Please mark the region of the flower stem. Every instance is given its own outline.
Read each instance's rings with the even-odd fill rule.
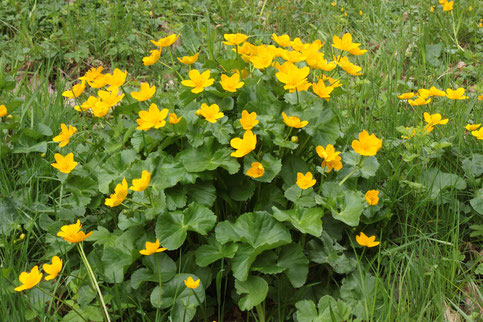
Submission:
[[[109,315],[106,305],[105,305],[103,297],[97,281],[95,276],[89,263],[82,247],[79,243],[76,243],[77,247],[85,266],[87,270],[92,283],[94,287],[97,291],[106,320],[109,322],[111,321]]]
[[[360,166],[362,162],[363,158],[362,155],[358,163],[354,169],[347,175],[343,178],[339,184],[339,186],[342,186],[344,182],[350,178],[356,171],[360,169]]]
[[[78,311],[72,306],[60,298],[55,296],[55,295],[37,286],[36,287],[37,289],[49,296],[59,301],[63,304],[67,306],[73,310],[82,320],[87,322],[88,320]]]

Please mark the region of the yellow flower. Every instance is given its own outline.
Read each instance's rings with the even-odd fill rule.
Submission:
[[[76,133],[78,132],[77,128],[70,125],[67,127],[63,122],[61,125],[61,133],[53,138],[54,143],[55,142],[60,142],[58,147],[63,147],[67,145],[70,141],[70,137]]]
[[[360,16],[364,15],[363,14],[363,11],[361,9],[359,12]]]
[[[257,52],[257,47],[261,47],[260,46],[256,46],[250,43],[246,42],[239,46],[237,47],[238,51],[238,55],[239,53],[241,55],[243,60],[246,62],[250,61],[250,58],[256,54]],[[232,49],[235,50],[236,52],[236,49]]]
[[[469,11],[472,11],[473,9],[474,8],[470,5],[468,8]]]
[[[340,82],[340,81],[325,75],[322,75],[322,80],[327,81],[329,82],[329,86],[331,86],[335,88],[340,87],[343,85]]]
[[[369,248],[374,247],[380,244],[379,240],[377,243],[375,240],[376,236],[375,235],[370,237],[366,236],[363,232],[360,232],[360,235],[356,235],[356,240],[359,245],[369,247]]]
[[[211,86],[214,82],[214,78],[210,78],[210,70],[207,70],[200,74],[199,70],[194,69],[190,71],[188,75],[190,79],[181,81],[181,84],[188,87],[193,87],[192,91],[191,92],[196,94],[200,93],[204,91],[205,87]]]
[[[379,201],[379,196],[378,198],[379,192],[378,190],[370,190],[366,192],[365,197],[366,202],[370,205],[377,205]]]
[[[79,97],[84,91],[86,87],[85,85],[85,81],[84,80],[79,84],[77,84],[72,87],[72,90],[66,91],[63,92],[62,95],[63,96],[69,99],[74,99],[75,97]]]
[[[223,89],[229,92],[236,92],[237,89],[241,88],[244,84],[244,82],[240,82],[240,74],[236,73],[229,77],[224,74],[221,75],[221,79],[220,83]]]
[[[232,45],[237,46],[241,44],[247,40],[248,38],[248,36],[240,33],[235,33],[237,34],[224,34],[225,41],[222,42],[226,45]]]
[[[57,152],[54,156],[56,163],[52,163],[51,165],[55,168],[59,170],[60,172],[68,174],[69,173],[76,167],[78,163],[74,161],[74,157],[73,153],[68,153],[65,157],[58,153]]]
[[[78,219],[76,223],[75,224],[67,225],[62,226],[60,231],[57,234],[57,236],[61,237],[68,242],[75,243],[76,243],[80,242],[84,240],[92,234],[92,231],[87,234],[80,230],[82,226],[79,219]]]
[[[412,129],[409,135],[409,136],[402,135],[401,138],[405,139],[409,139],[415,136],[416,132],[416,130],[414,129]],[[410,132],[408,131],[410,130],[409,127],[405,127],[406,131]]]
[[[328,170],[328,172],[332,171],[334,168],[337,172],[338,171],[342,168],[341,157],[338,155],[342,152],[336,152],[334,146],[330,144],[328,144],[326,148],[321,147],[323,146],[318,146],[316,147],[316,151],[319,156],[319,157],[324,159],[321,165],[321,167],[323,167],[327,166]]]
[[[313,176],[311,172],[308,172],[304,175],[303,173],[299,172],[297,174],[297,179],[296,183],[299,188],[303,190],[307,189],[315,185],[316,181],[317,180],[313,179]]]
[[[272,63],[275,56],[275,52],[271,49],[266,46],[258,46],[254,52],[253,51],[251,55],[248,60],[252,63],[255,68],[260,69],[264,69],[270,66],[271,66]]]
[[[352,36],[350,33],[346,33],[341,37],[343,38],[340,38],[336,35],[333,36],[333,42],[332,47],[345,51],[349,52],[360,46],[360,43],[353,43],[352,40]]]
[[[244,133],[243,138],[235,138],[231,139],[230,144],[236,151],[231,153],[231,156],[238,158],[242,157],[248,154],[255,149],[257,141],[256,135],[252,133],[253,132],[249,130]]]
[[[324,99],[328,101],[329,101],[330,95],[330,93],[335,89],[331,86],[325,86],[325,84],[323,80],[321,78],[317,83],[313,83],[312,86],[312,88],[315,94]]]
[[[145,57],[143,57],[142,61],[145,66],[149,66],[152,65],[157,62],[160,58],[162,50],[161,49],[159,50],[150,50],[150,55]]]
[[[148,241],[145,242],[145,249],[139,251],[140,254],[148,256],[153,254],[162,252],[166,250],[166,248],[162,248],[160,247],[160,243],[158,239],[155,239],[157,240],[153,243],[152,243]]]
[[[467,124],[465,127],[466,130],[470,131],[474,131],[478,129],[481,125],[481,123],[479,124]]]
[[[428,123],[425,128],[426,132],[430,132],[434,129],[434,125],[440,124],[443,125],[448,123],[449,119],[442,119],[442,118],[441,114],[438,113],[434,114],[430,114],[426,112],[424,112],[424,119],[426,123]]]
[[[220,111],[219,107],[217,104],[213,104],[209,106],[205,103],[202,103],[202,104],[199,110],[199,115],[203,116],[206,120],[207,121],[211,123],[216,123],[218,118],[219,119],[223,117],[224,117],[224,113]]]
[[[307,65],[314,69],[320,69],[326,71],[332,71],[337,65],[337,63],[333,61],[329,62],[324,58],[324,54],[320,52],[316,52],[312,53],[309,53],[305,61],[306,61]]]
[[[145,101],[151,98],[154,94],[156,90],[156,86],[150,86],[149,83],[141,83],[140,91],[136,92],[131,92],[131,96],[135,99],[141,102]]]
[[[304,61],[307,57],[307,56],[297,51],[291,51],[285,50],[282,54],[282,58],[287,61],[292,63],[296,63],[302,61]]]
[[[256,119],[258,117],[257,116],[256,112],[249,113],[247,110],[243,110],[242,112],[242,116],[240,120],[240,122],[244,130],[250,130],[260,122]]]
[[[181,63],[186,65],[190,65],[194,64],[197,60],[199,56],[199,53],[194,54],[196,55],[190,56],[184,56],[181,58],[177,57],[177,58]]]
[[[443,11],[448,12],[453,10],[453,6],[454,2],[452,1],[446,1],[443,6]]]
[[[75,106],[74,109],[80,112],[83,112],[88,110],[94,108],[96,103],[101,99],[98,98],[93,96],[89,96],[89,98],[83,103],[80,106],[78,105]]]
[[[311,45],[309,44],[303,43],[300,38],[296,37],[291,43],[292,48],[297,51],[303,51],[309,47]]]
[[[184,280],[184,282],[187,288],[193,289],[197,289],[195,288],[199,287],[200,281],[200,279],[199,279],[195,281],[190,275],[187,280]]]
[[[38,266],[37,265],[32,268],[30,272],[23,272],[19,275],[19,279],[22,284],[22,285],[15,288],[15,291],[22,291],[28,289],[30,289],[36,285],[41,281],[43,274],[39,272]]]
[[[408,92],[397,96],[398,98],[403,100],[412,98],[413,97],[416,95],[414,92]]]
[[[49,275],[45,277],[45,280],[51,280],[57,277],[60,272],[62,268],[63,262],[58,256],[53,256],[52,259],[52,264],[44,264],[43,266],[43,270]]]
[[[478,100],[483,100],[483,94],[478,96]]]
[[[340,57],[334,57],[334,61],[345,71],[351,75],[355,76],[359,76],[363,74],[364,73],[360,73],[360,72],[362,68],[350,62],[347,57],[342,57],[338,56]]]
[[[431,6],[430,8],[430,12],[433,13],[435,10],[434,6]]]
[[[425,99],[421,97],[417,97],[416,99],[412,100],[408,100],[408,103],[412,106],[419,106],[429,104],[427,103],[431,102],[431,98],[430,98],[426,100]]]
[[[472,131],[471,134],[477,138],[479,140],[483,140],[483,127],[478,130]]]
[[[264,173],[264,169],[263,165],[259,162],[254,162],[251,164],[251,168],[245,174],[253,178],[257,178],[262,177]]]
[[[143,170],[142,173],[141,178],[137,179],[133,179],[132,184],[131,188],[130,186],[129,189],[131,190],[140,192],[145,190],[148,186],[150,182],[151,177],[151,173],[145,170]]]
[[[331,3],[332,6],[336,6],[337,4],[337,2],[335,1]]]
[[[2,117],[6,116],[8,112],[7,109],[5,105],[0,105],[0,117]]]
[[[105,203],[105,205],[112,207],[115,207],[119,205],[124,201],[127,196],[128,192],[128,186],[127,182],[125,178],[124,177],[121,184],[117,184],[115,188],[115,193],[110,195],[110,198],[106,198]]]
[[[290,47],[291,45],[291,43],[289,35],[285,34],[285,35],[278,36],[274,33],[273,33],[271,38],[280,46],[283,47]]]
[[[353,55],[358,56],[365,54],[368,51],[364,49],[360,49],[359,47],[355,47],[351,49],[350,48],[349,53]]]
[[[136,128],[139,130],[150,130],[153,126],[156,130],[161,127],[164,127],[166,123],[165,118],[168,116],[169,110],[165,108],[160,111],[156,104],[152,103],[150,106],[148,111],[143,110],[138,113],[139,117],[136,121],[140,125]]]
[[[276,74],[277,79],[281,82],[285,84],[284,89],[294,90],[300,85],[306,83],[306,78],[310,72],[310,68],[308,67],[299,68],[292,63],[286,61],[281,67],[281,69]]]
[[[429,90],[429,96],[437,96],[442,97],[446,96],[446,93],[443,91],[436,88],[437,87],[432,86]]]
[[[100,89],[97,93],[99,97],[101,102],[110,108],[111,107],[115,106],[117,104],[124,98],[125,94],[118,95],[120,94],[119,90],[117,86],[111,86],[107,88],[107,91],[101,90]],[[96,106],[98,103],[100,102],[96,102]]]
[[[465,90],[464,88],[459,88],[455,90],[453,90],[449,88],[447,88],[446,93],[446,97],[453,100],[461,100],[469,98],[467,97],[469,96],[464,96]]]
[[[290,127],[297,128],[301,128],[305,127],[308,123],[308,121],[301,121],[299,117],[295,116],[287,116],[283,111],[282,113],[283,119],[285,124]]]
[[[363,156],[375,156],[382,146],[382,140],[378,138],[373,134],[369,135],[367,131],[363,130],[358,136],[358,140],[352,140],[352,147],[355,152]]]
[[[83,80],[88,82],[88,83],[90,87],[92,82],[93,84],[95,80],[99,78],[102,78],[102,80],[104,76],[102,73],[103,67],[101,66],[97,68],[94,68],[94,67],[90,69],[81,77],[79,77],[79,80]]]
[[[123,73],[120,69],[116,68],[115,68],[113,72],[113,74],[105,74],[105,80],[107,84],[107,85],[116,86],[118,87],[123,85],[125,83],[127,75],[127,71],[126,69]]]
[[[163,47],[168,47],[170,46],[179,38],[180,34],[176,35],[177,34],[172,34],[172,35],[162,38],[157,41],[151,40],[151,44],[152,42],[154,45],[162,48]]]
[[[174,113],[170,113],[168,117],[170,125],[171,124],[176,124],[180,122],[182,118],[181,116],[179,117]]]

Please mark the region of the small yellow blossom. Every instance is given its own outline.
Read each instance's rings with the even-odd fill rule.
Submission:
[[[104,78],[104,76],[102,73],[103,67],[101,66],[97,68],[91,68],[81,77],[79,77],[79,80],[82,80],[87,81],[88,85],[92,87],[91,83],[92,84],[96,84],[94,82],[98,79]]]
[[[442,97],[446,96],[446,93],[443,91],[436,88],[437,87],[432,86],[429,90],[429,96],[437,96]]]
[[[245,42],[248,38],[248,36],[241,33],[237,33],[235,34],[224,34],[225,41],[222,42],[226,45],[232,45],[237,46]]]
[[[361,9],[359,12],[360,16],[364,15],[363,14],[363,11]]]
[[[194,69],[190,71],[188,75],[190,79],[181,81],[181,84],[188,87],[192,87],[194,88],[190,91],[193,93],[197,94],[203,92],[206,87],[210,86],[214,83],[214,79],[210,77],[210,70],[207,70],[202,73],[195,69]]]
[[[324,58],[324,54],[320,52],[315,52],[313,53],[309,53],[306,59],[306,61],[307,65],[314,69],[320,69],[326,71],[331,71],[335,68],[337,67],[337,63],[333,61],[329,62]]]
[[[360,232],[360,235],[356,235],[356,240],[359,245],[368,247],[369,248],[374,247],[380,244],[379,240],[377,243],[375,240],[376,236],[372,236],[370,237],[366,236],[363,232]]]
[[[434,6],[431,6],[430,8],[430,12],[433,13],[434,13],[435,9]]]
[[[66,91],[63,92],[62,95],[63,96],[69,99],[73,99],[80,96],[84,91],[86,87],[85,82],[86,81],[83,81],[79,84],[77,84],[72,87],[72,90]]]
[[[38,266],[37,265],[32,268],[30,272],[23,272],[19,275],[19,279],[22,284],[22,285],[15,288],[15,291],[21,291],[32,288],[38,284],[39,284],[42,278],[43,274],[39,272]]]
[[[138,101],[142,102],[147,100],[151,98],[154,94],[156,90],[156,86],[150,86],[149,83],[141,83],[140,91],[136,92],[131,92],[131,96]]]
[[[379,201],[379,196],[378,198],[379,192],[378,190],[370,190],[366,192],[365,197],[366,202],[370,205],[377,205]]]
[[[483,94],[481,96],[480,94],[477,98],[479,99],[477,100],[483,100]]]
[[[285,50],[282,54],[281,58],[282,57],[285,60],[292,63],[295,63],[303,61],[307,58],[307,56],[297,51],[293,51]]]
[[[199,279],[195,281],[190,275],[187,280],[184,280],[184,282],[187,288],[193,289],[197,289],[195,288],[199,287],[200,281],[200,279]]]
[[[278,36],[274,33],[273,33],[271,38],[280,46],[283,47],[290,47],[291,45],[291,41],[289,35],[285,34],[285,35]]]
[[[323,80],[321,78],[317,83],[313,83],[312,86],[312,88],[315,94],[324,99],[328,101],[329,101],[330,95],[330,94],[334,89],[334,87],[330,86],[325,86],[325,84]]]
[[[159,127],[164,127],[166,123],[165,118],[168,116],[169,110],[165,108],[160,111],[156,104],[152,103],[150,106],[148,111],[143,110],[138,113],[139,117],[136,121],[138,125],[137,129],[146,131],[154,127],[156,129],[161,128]]]
[[[345,71],[351,75],[355,76],[359,76],[364,74],[360,72],[362,68],[352,63],[348,60],[348,57],[334,57],[334,61]]]
[[[465,127],[466,130],[469,131],[474,131],[478,129],[481,125],[481,122],[480,124],[467,124]]]
[[[68,242],[75,243],[81,242],[91,235],[94,232],[90,232],[87,234],[80,230],[82,226],[79,219],[78,219],[76,223],[75,224],[67,225],[62,226],[60,231],[57,234],[58,237],[61,237]]]
[[[180,122],[182,118],[182,116],[178,117],[175,113],[170,113],[168,117],[169,123],[172,124],[176,124]]]
[[[242,116],[240,120],[240,122],[244,130],[253,130],[251,129],[259,123],[259,122],[256,118],[258,117],[257,116],[256,112],[249,113],[247,110],[243,110],[242,112]]]
[[[61,133],[53,138],[54,143],[55,142],[60,142],[58,147],[63,147],[67,145],[70,141],[70,137],[76,133],[78,132],[77,128],[70,125],[67,127],[63,122],[61,125]]]
[[[120,69],[116,68],[115,68],[113,72],[113,74],[108,74],[110,73],[105,74],[105,80],[107,85],[113,86],[117,86],[117,87],[121,86],[125,83],[127,75],[127,71],[126,69],[123,73]]]
[[[231,153],[231,156],[238,158],[242,157],[248,154],[255,149],[257,143],[257,139],[255,133],[254,135],[252,131],[249,130],[244,133],[243,138],[235,138],[231,139],[230,144],[236,151]]]
[[[76,167],[78,163],[74,161],[74,157],[73,153],[68,153],[65,157],[58,153],[57,152],[54,156],[56,163],[52,163],[51,165],[55,168],[59,170],[60,172],[68,174],[69,173]]]
[[[483,127],[478,130],[472,131],[471,134],[477,138],[479,140],[483,140]]]
[[[448,12],[453,10],[453,7],[454,1],[446,1],[443,6],[443,11]]]
[[[282,111],[282,116],[285,124],[290,127],[297,128],[301,128],[305,127],[308,123],[308,121],[301,121],[299,117],[295,116],[288,116],[283,112]]]
[[[63,261],[57,256],[53,256],[52,259],[51,264],[44,264],[43,266],[43,270],[48,274],[45,278],[46,281],[56,278],[62,269]]]
[[[469,11],[472,11],[473,9],[474,8],[470,5],[468,8]]]
[[[349,52],[360,46],[360,43],[353,43],[352,40],[352,36],[350,33],[346,33],[341,37],[343,38],[340,38],[336,35],[333,36],[333,42],[332,47],[345,51]]]
[[[75,106],[74,109],[80,112],[84,112],[95,107],[95,105],[100,99],[96,97],[92,96],[88,96],[90,97],[83,103],[80,106],[78,105]]]
[[[341,157],[338,155],[342,152],[336,152],[334,146],[330,144],[328,144],[326,148],[319,146],[316,147],[316,151],[320,158],[324,159],[321,165],[321,167],[323,167],[327,166],[328,170],[328,172],[331,172],[333,168],[337,171],[338,171],[342,168]]]
[[[220,83],[223,89],[229,92],[236,92],[237,89],[241,88],[244,84],[244,82],[240,82],[240,74],[236,73],[231,76],[230,77],[224,74],[221,75],[221,79]]]
[[[180,34],[176,35],[177,34],[173,34],[166,37],[162,38],[157,41],[151,40],[151,44],[152,42],[154,45],[162,48],[163,47],[168,47],[170,46],[179,38]]]
[[[162,50],[161,49],[159,50],[150,50],[150,55],[145,57],[143,57],[142,61],[145,66],[149,66],[155,64],[160,58]]]
[[[160,247],[160,243],[158,239],[155,239],[157,240],[153,243],[152,243],[148,241],[145,242],[145,249],[139,251],[140,254],[148,256],[153,254],[162,252],[166,250],[166,248],[162,248]]]
[[[382,140],[378,138],[373,134],[369,135],[367,131],[363,130],[358,136],[358,140],[352,140],[352,147],[355,152],[363,156],[375,156],[382,146]]]
[[[397,96],[400,99],[404,100],[409,99],[415,96],[416,94],[413,92],[408,92]]]
[[[148,186],[150,182],[151,177],[151,173],[145,170],[143,170],[142,173],[141,178],[135,179],[132,180],[132,186],[128,188],[131,190],[140,192],[145,190]]]
[[[202,103],[202,104],[199,110],[199,114],[205,118],[208,122],[212,123],[216,123],[218,119],[224,117],[224,113],[220,112],[220,108],[217,104],[213,104],[208,106],[206,103]]]
[[[115,188],[115,193],[110,195],[110,198],[106,198],[105,202],[105,206],[106,205],[110,207],[115,207],[119,205],[124,201],[127,196],[128,192],[128,186],[127,182],[125,178],[124,177],[121,184],[117,184]]]
[[[263,165],[259,162],[254,162],[251,164],[251,168],[245,174],[253,178],[257,178],[262,177],[264,173],[264,169]]]
[[[307,49],[310,45],[311,44],[303,43],[300,38],[296,37],[291,43],[291,45],[294,50],[302,52],[303,51]]]
[[[440,115],[439,113],[434,114],[430,114],[426,112],[424,112],[424,120],[427,124],[428,123],[425,127],[426,132],[430,132],[434,129],[434,125],[438,125],[439,124],[443,125],[448,123],[449,119],[442,119],[441,113]]]
[[[332,6],[336,6],[337,4],[337,2],[335,1],[331,3]]]
[[[186,65],[190,65],[194,64],[197,60],[199,56],[199,53],[194,54],[196,55],[190,56],[184,56],[181,58],[177,57],[177,58],[181,63]]]
[[[431,98],[430,98],[426,100],[425,99],[421,97],[417,97],[416,99],[412,100],[408,100],[408,103],[412,106],[419,106],[429,104],[427,103],[431,102]]]
[[[446,93],[446,97],[453,100],[461,100],[469,98],[467,97],[469,96],[464,96],[465,90],[464,88],[459,88],[455,90],[453,90],[449,88],[447,88]]]
[[[315,185],[316,181],[317,180],[313,179],[313,176],[311,172],[308,172],[304,175],[303,173],[299,172],[297,174],[297,179],[296,183],[299,188],[303,190],[307,189]]]
[[[8,111],[5,105],[0,105],[0,117],[3,117],[7,115]]]
[[[284,89],[292,90],[292,91],[296,90],[298,86],[307,82],[307,77],[310,72],[310,68],[306,66],[306,67],[299,68],[292,63],[286,62],[281,66],[282,68],[276,74],[277,79],[281,82],[285,84]]]
[[[260,69],[264,69],[272,65],[273,60],[275,56],[275,52],[273,50],[266,46],[257,46],[255,51],[253,52],[249,58],[250,63],[252,63],[255,68]]]

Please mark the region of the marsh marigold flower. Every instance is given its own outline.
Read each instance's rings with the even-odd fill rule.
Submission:
[[[236,151],[231,153],[231,156],[238,158],[242,157],[248,154],[255,149],[257,141],[256,135],[251,131],[250,132],[249,130],[244,133],[243,138],[235,138],[231,139],[230,144]]]
[[[469,98],[467,97],[469,96],[464,96],[465,90],[464,88],[459,88],[455,90],[453,90],[449,88],[447,88],[446,93],[446,97],[453,100],[461,100]]]
[[[265,170],[263,166],[260,162],[254,162],[251,164],[251,168],[246,172],[246,176],[247,175],[253,178],[258,178],[263,176]]]
[[[310,72],[310,68],[306,66],[306,67],[299,68],[292,63],[288,62],[285,62],[276,74],[277,79],[281,82],[285,84],[284,89],[295,91],[297,87],[307,82],[307,77]]]
[[[350,33],[346,33],[341,37],[343,38],[340,38],[336,35],[333,36],[333,42],[332,47],[348,52],[353,51],[359,47],[361,43],[353,43],[352,40],[352,36]]]
[[[483,127],[478,130],[472,131],[471,134],[479,140],[483,140]]]
[[[58,147],[63,147],[67,145],[70,141],[71,136],[78,132],[77,128],[70,125],[67,127],[63,122],[61,125],[61,133],[53,138],[52,140],[55,142],[60,142]]]
[[[362,68],[350,62],[347,57],[334,57],[334,60],[344,71],[353,76],[359,76],[364,74],[360,72]]]
[[[443,11],[448,12],[453,10],[453,7],[454,1],[445,1],[442,6],[443,6]]]
[[[210,86],[214,83],[214,79],[210,77],[210,70],[207,70],[202,73],[195,69],[194,69],[190,71],[188,75],[190,79],[181,81],[181,84],[188,87],[193,87],[190,92],[197,94],[203,92],[206,87]]]
[[[282,111],[282,116],[285,124],[290,127],[297,128],[302,128],[306,126],[309,122],[307,121],[301,121],[299,117],[295,116],[288,116],[283,112]]]
[[[30,272],[23,272],[19,275],[19,279],[22,284],[22,285],[15,288],[15,291],[21,291],[32,288],[38,284],[39,284],[42,278],[43,274],[39,272],[38,266],[37,265],[32,268]]]
[[[366,192],[365,197],[366,202],[370,205],[377,205],[379,201],[379,196],[378,198],[379,192],[378,190],[370,190]]]
[[[151,98],[154,94],[156,90],[156,88],[154,85],[152,86],[145,82],[146,83],[141,83],[140,91],[136,92],[131,92],[131,96],[138,101],[142,102],[147,100]]]
[[[480,94],[477,98],[479,99],[477,100],[483,100],[483,94],[481,96]]]
[[[431,102],[431,98],[427,99],[427,100],[422,97],[417,97],[416,99],[412,100],[409,99],[408,102],[411,106],[419,106],[429,104],[427,103]]]
[[[90,232],[87,234],[80,230],[82,227],[82,223],[81,225],[79,218],[75,224],[67,225],[62,226],[60,231],[57,234],[58,237],[61,237],[68,242],[74,243],[78,243],[84,240],[92,234],[94,232]]]
[[[169,123],[172,124],[176,124],[180,122],[182,118],[182,116],[178,117],[175,113],[170,113],[168,117]]]
[[[201,107],[200,108],[197,112],[199,115],[203,116],[206,120],[207,121],[211,123],[216,123],[218,119],[224,117],[224,113],[220,112],[220,108],[217,104],[207,105],[206,103],[202,103]]]
[[[110,198],[106,198],[105,202],[105,206],[106,205],[110,207],[115,207],[119,205],[124,201],[127,196],[128,192],[128,186],[127,182],[125,178],[123,178],[122,183],[116,185],[114,194],[110,194]]]
[[[152,243],[148,241],[145,242],[145,249],[139,251],[140,254],[148,256],[153,254],[162,252],[166,250],[166,248],[162,248],[160,247],[160,243],[158,239],[155,239],[157,240],[153,243]]]
[[[429,92],[430,96],[435,96],[442,97],[446,96],[446,93],[444,91],[440,90],[433,86],[429,89]]]
[[[373,134],[369,135],[367,131],[363,130],[358,136],[358,140],[352,140],[352,147],[355,152],[363,156],[375,156],[382,146],[382,140],[378,138]]]
[[[44,264],[43,266],[43,270],[48,274],[45,278],[46,281],[56,278],[62,269],[63,261],[57,256],[53,256],[52,259],[51,264]]]
[[[363,232],[360,232],[360,235],[356,235],[356,240],[359,245],[368,247],[369,248],[374,247],[380,244],[379,240],[377,243],[375,240],[376,236],[372,236],[370,237],[366,236]]]
[[[102,73],[103,67],[101,66],[97,68],[92,68],[87,71],[82,77],[79,77],[79,81],[80,80],[86,81],[89,85],[90,87],[95,88],[99,88],[105,85],[104,79],[104,75]]]
[[[195,288],[199,287],[200,281],[200,279],[199,279],[195,281],[190,275],[184,282],[187,288],[193,289],[197,289]]]
[[[151,44],[152,42],[154,45],[162,48],[163,47],[168,47],[170,46],[179,38],[180,34],[176,35],[177,34],[173,34],[166,37],[162,38],[161,38],[157,41],[151,40]]]
[[[426,112],[424,112],[424,120],[427,124],[428,123],[425,128],[426,132],[430,132],[434,129],[434,125],[438,125],[439,124],[443,125],[448,123],[449,119],[442,119],[442,118],[441,114],[437,113],[434,114],[430,114]]]
[[[190,56],[184,56],[181,58],[177,57],[178,61],[179,61],[183,64],[187,65],[191,65],[195,63],[197,60],[199,56],[199,53],[194,54],[196,55]]]
[[[257,116],[256,112],[249,113],[247,110],[243,110],[242,112],[242,116],[240,120],[240,122],[244,130],[253,130],[251,129],[259,123],[259,122],[256,118],[258,117]]]
[[[74,161],[74,157],[73,153],[68,153],[65,157],[58,153],[57,152],[54,156],[56,163],[52,163],[51,165],[55,168],[59,170],[60,172],[68,174],[69,173],[76,167],[78,163]]]
[[[220,83],[223,89],[229,92],[236,92],[237,89],[241,88],[244,84],[244,82],[240,82],[240,74],[236,73],[229,77],[227,75],[223,74],[221,75],[221,79]]]
[[[303,173],[299,172],[297,174],[297,179],[296,183],[299,188],[303,190],[307,189],[315,185],[316,181],[317,180],[313,179],[313,176],[311,172],[308,172],[304,175]]]
[[[8,112],[7,109],[5,105],[0,105],[0,117],[2,117],[6,116]]]
[[[291,43],[291,45],[294,50],[302,52],[307,49],[310,45],[311,44],[303,43],[299,37],[296,37]]]
[[[79,106],[79,105],[74,106],[74,109],[80,112],[84,112],[95,107],[95,105],[100,99],[96,97],[92,96],[88,96],[90,97],[83,103]]]
[[[312,83],[312,88],[315,94],[324,99],[328,101],[329,101],[330,96],[331,92],[335,89],[331,86],[325,86],[325,82],[321,79],[316,83]]]
[[[145,57],[143,57],[142,61],[145,66],[149,66],[155,64],[160,58],[162,50],[161,49],[159,50],[150,50],[150,55]]]
[[[328,144],[326,148],[319,146],[316,147],[316,151],[320,158],[324,159],[321,165],[321,167],[323,167],[327,166],[328,170],[328,172],[332,171],[334,168],[337,172],[338,171],[342,168],[341,157],[338,155],[342,152],[336,152],[334,146],[330,144]]]
[[[225,41],[222,42],[226,45],[232,45],[237,46],[241,44],[247,40],[248,38],[248,36],[241,33],[238,33],[234,34],[224,34]]]
[[[71,90],[65,91],[61,95],[69,99],[73,99],[80,96],[84,91],[86,87],[85,85],[85,81],[83,79],[82,82],[79,84],[74,85]]]
[[[260,69],[264,69],[272,65],[273,60],[275,56],[275,51],[266,46],[262,45],[256,47],[256,48],[252,53],[252,54],[249,58],[250,63],[252,63],[255,68]]]
[[[478,129],[481,125],[481,123],[479,124],[467,124],[465,127],[466,130],[469,131],[473,131]]]
[[[105,80],[107,84],[107,85],[116,86],[118,87],[123,85],[125,83],[127,75],[127,70],[124,71],[124,72],[117,68],[115,68],[112,74],[107,73],[106,75],[105,73]]]
[[[128,188],[131,190],[140,192],[145,190],[148,186],[150,182],[151,177],[151,173],[145,170],[143,170],[142,173],[141,178],[135,179],[132,180],[132,186]]]
[[[156,129],[161,128],[159,127],[164,127],[166,123],[165,119],[168,115],[169,111],[166,107],[160,111],[156,104],[152,103],[150,106],[148,111],[143,110],[138,112],[139,117],[136,121],[139,125],[136,129],[146,131],[154,127]]]
[[[280,46],[283,47],[290,47],[291,45],[291,41],[289,35],[285,34],[285,35],[278,36],[274,33],[273,33],[271,38]]]
[[[400,99],[404,100],[412,98],[416,95],[414,92],[409,92],[396,96]]]

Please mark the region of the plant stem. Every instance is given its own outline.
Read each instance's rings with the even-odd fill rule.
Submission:
[[[76,244],[81,257],[81,258],[85,265],[92,283],[94,287],[97,291],[105,316],[106,320],[109,322],[111,321],[109,315],[106,305],[105,305],[103,297],[97,281],[95,276],[89,263],[82,247],[79,243]]]
[[[88,320],[78,311],[72,306],[60,298],[55,296],[55,295],[37,286],[36,287],[37,289],[49,296],[59,301],[70,308],[83,320],[87,322]]]
[[[259,319],[259,322],[265,322],[265,312],[262,306],[262,304],[258,304],[256,307],[257,314]]]

